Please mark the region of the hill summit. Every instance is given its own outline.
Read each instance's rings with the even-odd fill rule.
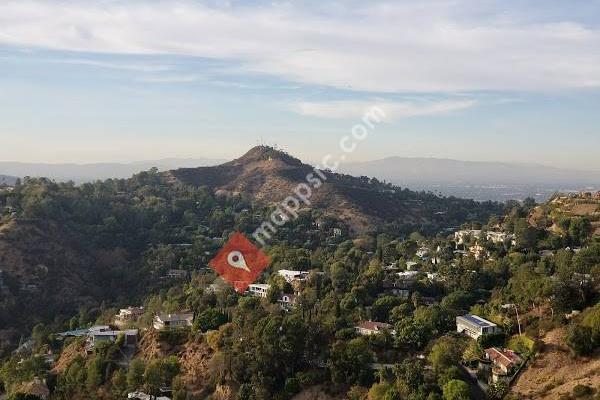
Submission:
[[[442,198],[429,193],[417,193],[391,185],[373,178],[357,177],[326,171],[318,171],[324,178],[321,185],[313,187],[310,199],[310,208],[318,210],[324,215],[335,218],[346,224],[351,232],[360,233],[370,230],[380,224],[391,223],[419,229],[430,225],[451,227],[457,221],[465,218],[469,214],[476,216],[481,211],[485,213],[489,212],[489,207],[481,207],[480,203],[452,198]],[[294,189],[307,181],[307,176],[315,173],[315,168],[284,152],[268,146],[256,146],[239,158],[217,166],[178,169],[164,173],[169,183],[208,187],[217,194],[240,196],[268,205],[275,206],[294,193]]]

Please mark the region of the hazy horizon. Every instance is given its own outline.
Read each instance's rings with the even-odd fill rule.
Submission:
[[[544,9],[520,2],[425,1],[417,3],[380,1],[335,3],[331,2],[204,1],[198,0],[117,2],[113,1],[7,0],[0,5],[0,159],[21,162],[81,163],[204,157],[230,160],[260,141],[278,145],[303,160],[316,160],[338,148],[340,138],[349,133],[366,108],[377,104],[388,116],[347,160],[374,160],[391,156],[444,158],[474,161],[527,162],[579,170],[600,170],[600,114],[600,18],[600,2],[578,3],[578,8],[559,1],[544,1]]]

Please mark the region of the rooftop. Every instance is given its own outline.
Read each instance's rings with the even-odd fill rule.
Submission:
[[[456,318],[461,318],[471,323],[483,328],[484,327],[496,327],[497,325],[485,319],[475,315],[467,314]]]

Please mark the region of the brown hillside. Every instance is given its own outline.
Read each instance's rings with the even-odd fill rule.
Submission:
[[[169,181],[209,187],[219,194],[232,195],[241,195],[268,205],[274,205],[281,202],[287,197],[291,195],[298,184],[306,182],[306,176],[314,171],[312,167],[284,153],[265,146],[257,146],[238,159],[218,166],[180,169],[168,172],[167,177]],[[369,216],[356,201],[352,201],[348,195],[346,186],[340,184],[339,178],[336,174],[326,173],[327,179],[321,187],[313,191],[311,198],[311,207],[322,209],[325,214],[341,219],[358,232],[364,231],[371,223]]]
[[[327,178],[322,186],[312,189],[311,207],[322,211],[324,215],[334,217],[344,222],[356,233],[360,233],[383,222],[420,225],[436,222],[449,226],[464,221],[465,215],[456,215],[465,207],[476,214],[480,211],[478,203],[455,199],[441,199],[436,196],[394,189],[366,177],[355,177],[329,172],[323,172]],[[173,184],[182,183],[187,185],[204,186],[208,187],[218,194],[240,195],[257,202],[269,205],[278,204],[291,195],[299,183],[306,183],[306,176],[314,172],[312,167],[287,154],[265,146],[257,146],[236,160],[215,167],[186,168],[165,172],[166,181]]]
[[[548,400],[559,399],[561,394],[570,393],[576,385],[587,385],[596,388],[600,386],[600,354],[590,358],[573,358],[568,347],[564,341],[565,333],[564,327],[547,333],[543,340],[545,345],[542,353],[536,357],[518,379],[512,389],[512,393],[520,395],[528,399],[541,399]]]

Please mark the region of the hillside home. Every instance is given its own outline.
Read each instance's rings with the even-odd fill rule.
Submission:
[[[513,375],[521,364],[523,363],[523,359],[513,351],[508,349],[501,349],[493,347],[495,348],[489,348],[485,350],[485,359],[490,362],[492,366],[491,371],[492,372],[491,379],[492,384],[501,380],[507,380],[509,376]]]
[[[419,265],[419,263],[417,262],[409,261],[407,262],[406,263],[406,269],[409,271],[413,270],[415,267]]]
[[[429,259],[430,250],[428,248],[422,247],[417,250],[416,255],[418,257],[422,260],[426,260]]]
[[[426,275],[428,280],[434,282],[442,281],[441,277],[440,279],[440,274],[435,272],[427,272]]]
[[[247,289],[246,293],[256,297],[266,298],[271,285],[267,284],[250,284]]]
[[[383,333],[385,331],[390,331],[393,335],[392,325],[385,323],[369,321],[366,321],[361,323],[355,327],[357,334],[365,336],[375,335]]]
[[[403,299],[408,299],[410,295],[410,289],[409,291],[410,284],[407,282],[394,282],[384,281],[383,286],[384,292],[389,295],[397,296]]]
[[[289,283],[301,281],[305,281],[310,273],[308,271],[304,271],[288,270],[283,269],[278,271],[278,274],[281,276]]]
[[[144,312],[144,307],[126,307],[128,308],[118,310],[120,311],[115,317],[115,325],[120,326],[124,325],[128,323],[135,322]]]
[[[278,300],[279,305],[280,305],[283,310],[288,311],[292,310],[296,305],[297,301],[297,296],[294,294],[283,294]]]
[[[154,317],[153,324],[154,329],[159,330],[170,330],[190,328],[192,326],[194,317],[193,313],[175,313],[173,314],[158,314]]]
[[[404,271],[402,272],[398,272],[397,274],[401,281],[412,281],[416,280],[417,275],[419,275],[419,271]]]
[[[169,269],[166,274],[166,278],[173,279],[186,279],[189,273],[185,270],[179,269]]]
[[[481,239],[482,235],[482,230],[460,230],[454,234],[455,241],[457,246],[460,245],[464,244],[469,241],[473,239]]]
[[[130,329],[132,330],[127,330],[119,331],[121,330],[96,331],[90,332],[88,336],[88,351],[92,349],[100,343],[107,342],[115,342],[120,335],[124,336],[124,341],[123,345],[127,347],[137,347],[138,329]]]
[[[131,392],[133,393],[128,393],[127,398],[127,399],[132,400],[172,400],[168,397],[164,396],[156,396],[147,394],[143,392]]]
[[[513,234],[508,234],[504,232],[500,232],[490,231],[486,233],[486,240],[491,241],[496,244],[499,243],[503,243],[507,241],[510,241],[512,246],[516,245],[516,236]]]
[[[457,332],[468,336],[476,340],[480,337],[484,335],[499,333],[500,331],[497,325],[476,315],[467,314],[465,315],[456,317]]]
[[[481,259],[489,257],[489,254],[485,248],[477,243],[469,248],[469,252],[474,256],[476,260],[481,260]]]

